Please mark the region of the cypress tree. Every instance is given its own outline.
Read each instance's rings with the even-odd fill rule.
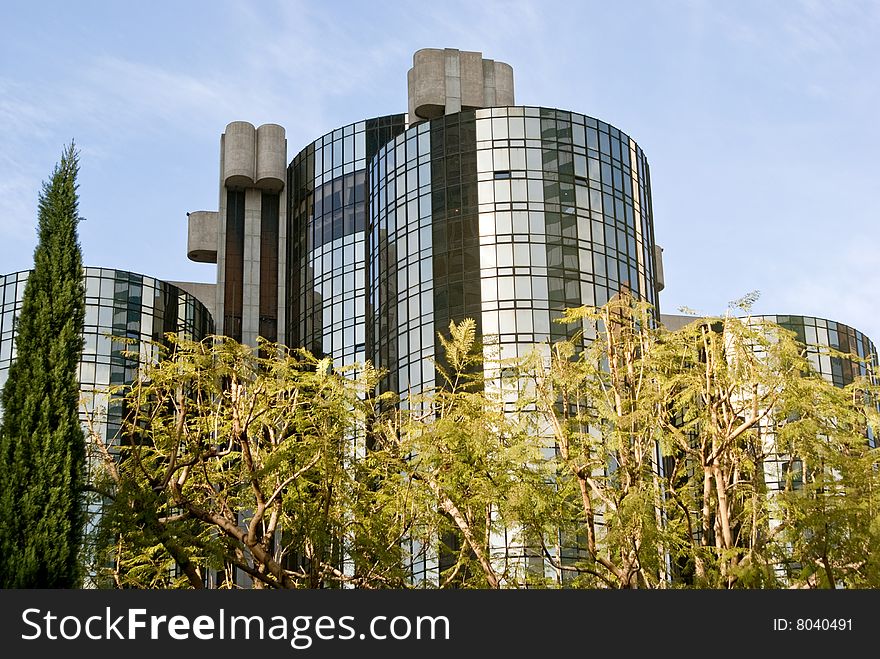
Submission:
[[[26,283],[16,330],[16,355],[2,393],[3,417],[0,426],[0,586],[7,588],[71,588],[80,586],[79,553],[85,513],[81,502],[85,473],[85,441],[78,414],[79,400],[78,367],[82,351],[85,301],[81,250],[78,241],[78,155],[73,143],[66,147],[49,181],[45,182],[39,199],[38,243],[34,253],[34,267]]]

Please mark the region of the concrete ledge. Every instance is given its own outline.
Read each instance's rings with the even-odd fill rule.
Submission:
[[[655,284],[657,292],[662,291],[665,287],[665,281],[663,267],[663,261],[662,257],[663,249],[660,245],[655,244],[654,248],[655,270]]]
[[[188,247],[187,256],[191,261],[204,263],[217,263],[217,254],[219,235],[219,213],[215,211],[195,211],[188,214]]]

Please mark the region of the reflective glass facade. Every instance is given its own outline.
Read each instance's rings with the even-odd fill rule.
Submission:
[[[651,212],[649,168],[643,152],[630,137],[604,122],[567,111],[529,107],[507,107],[455,113],[413,127],[380,150],[370,167],[370,304],[375,342],[371,358],[392,374],[387,388],[400,392],[432,384],[433,370],[426,358],[434,356],[435,332],[446,332],[450,319],[476,318],[480,334],[498,336],[502,357],[513,357],[542,342],[562,339],[567,328],[553,322],[567,306],[600,305],[626,286],[638,297],[656,305],[653,225]]]
[[[97,412],[94,430],[112,444],[120,427],[122,408],[105,393],[109,386],[133,381],[138,359],[122,353],[140,351],[143,357],[155,358],[154,349],[146,345],[146,341],[162,341],[166,333],[173,332],[187,338],[200,339],[213,333],[213,320],[204,305],[194,297],[175,286],[151,277],[119,270],[88,267],[84,269],[86,288],[86,305],[83,352],[79,369],[81,396],[80,414],[84,424],[92,412]],[[0,277],[0,388],[6,381],[10,365],[15,356],[15,318],[20,311],[28,270]],[[89,507],[93,526],[96,514],[100,512],[100,502],[93,502]],[[136,344],[123,343],[113,337],[135,340]],[[94,451],[89,451],[91,461],[98,458]]]
[[[312,143],[299,153],[288,168],[288,282],[287,291],[288,345],[308,347],[315,355],[330,355],[339,363],[363,361],[366,355],[365,256],[368,250],[365,231],[368,208],[367,165],[380,146],[404,130],[404,115],[400,114],[366,120],[337,129]]]
[[[795,333],[797,340],[805,346],[807,357],[816,371],[827,380],[839,387],[844,387],[859,377],[866,377],[879,384],[880,366],[875,345],[866,335],[856,329],[835,321],[808,316],[790,315],[764,315],[753,317],[755,321],[769,321]],[[778,454],[773,450],[764,463],[765,478],[771,491],[784,489],[786,476],[791,467],[790,456]],[[826,350],[830,348],[843,353],[855,355],[864,362],[829,355]],[[877,447],[877,439],[869,431],[868,440],[872,446]]]
[[[435,385],[434,359],[443,359],[436,347],[437,333],[447,333],[450,320],[476,319],[478,333],[492,338],[488,353],[501,359],[524,355],[538,344],[560,340],[575,329],[553,322],[568,307],[603,304],[625,286],[641,299],[657,305],[649,169],[644,153],[630,137],[602,121],[570,112],[539,107],[505,107],[456,112],[414,126],[380,149],[371,163],[368,178],[370,189],[368,296],[369,326],[368,357],[389,374],[381,387],[403,396]],[[548,569],[532,550],[503,533],[493,539],[493,558],[532,572]],[[416,546],[410,547],[414,580],[432,579],[443,558]],[[564,563],[580,556],[577,540],[558,539],[559,560]]]
[[[797,338],[807,349],[807,356],[813,367],[825,378],[837,386],[842,387],[853,382],[856,377],[868,377],[877,378],[880,368],[878,364],[876,348],[871,340],[858,330],[838,322],[809,316],[785,315],[766,315],[754,317],[778,324],[795,333]],[[866,363],[830,356],[824,353],[823,348],[829,348],[848,354],[853,354],[862,359],[869,359]]]

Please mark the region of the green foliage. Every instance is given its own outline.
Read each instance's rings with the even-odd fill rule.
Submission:
[[[27,281],[16,329],[17,354],[2,393],[3,419],[0,428],[0,587],[72,588],[80,584],[78,565],[84,517],[82,495],[85,466],[85,445],[78,415],[79,389],[77,370],[81,354],[84,305],[82,259],[77,237],[78,211],[77,183],[78,157],[73,143],[66,148],[49,181],[44,183],[39,202],[38,242],[34,255],[34,267]]]
[[[450,323],[449,338],[439,336],[448,368],[438,365],[441,384],[408,399],[396,424],[385,424],[382,442],[400,458],[400,469],[410,497],[417,503],[412,537],[427,555],[409,557],[409,561],[428,558],[439,539],[440,586],[491,588],[517,584],[523,577],[498,540],[506,534],[509,540],[522,540],[514,529],[517,521],[534,500],[535,486],[541,484],[540,447],[527,433],[521,418],[506,412],[504,400],[511,384],[487,379],[481,347],[477,345],[474,320],[466,319],[459,324]]]
[[[328,587],[348,583],[366,587],[402,584],[398,547],[400,519],[394,508],[396,502],[370,488],[384,475],[379,453],[364,455],[365,419],[370,412],[365,393],[375,386],[376,374],[368,365],[358,370],[334,371],[329,360],[317,360],[306,352],[292,352],[268,343],[255,350],[221,336],[195,342],[171,337],[158,364],[143,364],[139,379],[123,391],[127,413],[119,445],[110,447],[94,437],[105,456],[105,480],[100,485],[113,502],[104,520],[105,546],[114,569],[106,576],[120,586],[204,586],[210,572],[222,587],[233,587],[233,568],[256,587]],[[176,563],[180,567],[178,575],[167,568]]]
[[[650,308],[622,293],[600,309],[581,308],[567,311],[561,322],[582,324],[591,340],[585,343],[579,338],[554,345],[548,359],[533,359],[524,366],[535,384],[533,401],[527,401],[527,409],[534,409],[535,432],[548,434],[557,450],[551,459],[557,495],[560,499],[559,514],[534,530],[536,535],[546,536],[558,533],[569,539],[567,547],[561,546],[552,562],[576,586],[625,588],[662,586],[666,582],[664,559],[669,543],[667,526],[661,523],[665,514],[657,461],[660,438],[656,412],[657,388],[655,355],[658,331],[651,329]],[[583,558],[563,561],[562,557],[576,552]]]
[[[866,441],[869,427],[878,432],[877,387],[863,380],[839,389],[813,372],[792,332],[748,318],[700,318],[675,333],[656,326],[651,308],[623,292],[601,308],[570,309],[561,321],[575,325],[569,340],[537,347],[528,357],[501,360],[492,346],[480,344],[473,319],[451,324],[436,363],[437,384],[397,398],[374,395],[381,375],[368,365],[335,370],[331,361],[266,343],[261,353],[219,336],[198,344],[174,339],[159,364],[146,366],[124,397],[128,413],[121,444],[104,448],[107,479],[101,486],[115,500],[106,519],[107,546],[116,569],[107,574],[118,586],[201,587],[213,573],[222,586],[233,587],[232,568],[259,587],[674,588],[864,587],[880,585],[880,565],[871,550],[878,540],[878,454]]]
[[[675,466],[666,473],[666,492],[678,503],[677,516],[689,530],[690,541],[677,556],[686,585],[720,588],[832,585],[841,578],[830,576],[824,583],[815,576],[820,546],[833,554],[836,567],[864,565],[853,546],[832,538],[832,528],[848,539],[860,535],[863,549],[868,540],[850,515],[865,507],[864,530],[870,527],[871,494],[877,483],[877,459],[870,452],[865,432],[876,411],[876,389],[865,383],[854,384],[858,391],[836,387],[813,371],[793,333],[767,322],[729,317],[699,320],[664,336],[660,358],[669,365],[660,381],[666,402],[657,412],[671,441],[666,442],[668,459]],[[836,509],[848,511],[835,521],[828,515]],[[858,361],[855,355],[838,356]]]
[[[877,437],[877,388],[862,378],[844,387],[831,387],[815,382],[813,378],[803,378],[800,394],[804,408],[778,430],[778,446],[790,456],[785,487],[778,503],[780,541],[788,551],[780,553],[792,583],[807,587],[836,587],[859,588],[880,586],[880,567],[873,551],[880,539],[880,475],[880,453],[864,439],[869,427]]]

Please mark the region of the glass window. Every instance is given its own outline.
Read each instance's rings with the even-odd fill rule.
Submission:
[[[508,244],[499,244],[496,246],[497,252],[497,267],[501,268],[506,267],[513,267],[514,264],[513,259],[513,252],[511,244],[507,243]]]
[[[549,314],[546,312],[537,310],[533,312],[534,326],[533,331],[537,334],[550,334],[550,321]]]
[[[487,141],[492,139],[492,134],[491,119],[479,119],[475,121],[476,127],[476,139],[479,141]]]
[[[480,262],[481,268],[496,268],[496,250],[494,245],[485,245],[480,247]]]
[[[496,301],[498,297],[497,293],[496,280],[494,277],[488,277],[481,280],[481,293],[483,302],[492,302]]]
[[[510,168],[514,170],[526,170],[526,149],[522,148],[511,148],[509,151]]]
[[[492,131],[494,140],[508,139],[508,121],[506,117],[498,117],[492,119]]]
[[[544,190],[543,181],[539,179],[528,179],[528,201],[535,204],[544,202]]]
[[[482,326],[484,335],[490,335],[499,333],[498,320],[498,311],[484,311],[482,314]]]
[[[542,157],[542,150],[535,148],[528,148],[526,151],[526,161],[528,170],[536,172],[541,172],[543,168]]]
[[[532,313],[531,309],[518,309],[516,312],[516,329],[517,333],[532,333],[533,329],[532,317]]]
[[[502,211],[496,213],[496,235],[504,235],[512,233],[512,221],[510,212]]]
[[[511,200],[510,191],[510,185],[508,181],[496,181],[494,183],[494,194],[496,203],[503,202],[508,202]]]
[[[541,139],[541,120],[536,117],[525,117],[525,128],[526,138],[531,139]]]
[[[513,277],[497,277],[498,287],[498,299],[504,300],[509,299],[514,299],[514,281]]]
[[[486,172],[494,170],[493,158],[493,154],[492,150],[486,149],[477,150],[477,168],[478,172]]]

